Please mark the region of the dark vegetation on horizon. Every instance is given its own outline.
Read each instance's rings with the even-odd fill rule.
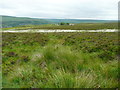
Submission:
[[[85,23],[75,24],[65,23],[61,23],[59,24],[52,24],[38,25],[26,25],[17,27],[7,28],[3,28],[3,30],[15,29],[16,30],[23,30],[32,29],[30,30],[39,29],[53,29],[51,30],[58,29],[63,29],[67,30],[65,29],[70,30],[92,30],[107,29],[118,29],[118,24],[116,23]]]
[[[50,29],[55,30],[53,29],[58,29],[73,30],[92,30],[107,29],[118,29],[118,23],[84,23],[76,24],[64,23],[60,23],[58,24],[52,24],[38,25],[25,25],[17,27],[5,28],[2,29],[5,30],[11,30],[9,29],[18,30],[26,30],[31,29],[29,30],[43,29],[48,29],[49,30]]]

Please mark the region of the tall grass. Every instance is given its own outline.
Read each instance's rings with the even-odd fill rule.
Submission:
[[[40,88],[95,88],[99,87],[104,88],[117,87],[117,81],[118,75],[117,66],[117,61],[115,60],[112,61],[107,63],[104,62],[100,59],[96,58],[94,59],[89,56],[91,55],[86,54],[84,55],[79,52],[76,52],[76,53],[69,48],[71,47],[68,47],[60,46],[56,48],[55,46],[47,46],[43,48],[40,48],[37,50],[42,49],[39,53],[43,53],[42,54],[40,58],[33,58],[37,60],[31,60],[27,62],[21,64],[19,63],[14,65],[12,71],[11,70],[5,78],[7,78],[7,80],[3,82],[3,86],[6,87],[25,88],[29,87]]]

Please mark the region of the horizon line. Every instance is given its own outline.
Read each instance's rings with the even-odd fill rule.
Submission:
[[[0,15],[1,16],[5,16],[16,17],[25,18],[38,19],[70,19],[83,20],[112,20],[117,21],[119,19],[104,19],[92,18],[54,18],[42,17],[36,17],[24,16],[17,16],[13,15],[15,16],[9,15]]]

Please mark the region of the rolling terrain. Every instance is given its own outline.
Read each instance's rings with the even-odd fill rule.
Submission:
[[[62,22],[67,23],[103,23],[116,22],[115,20],[87,20],[81,19],[83,20],[79,19],[43,19],[35,18],[21,17],[7,16],[2,16],[1,14],[2,20],[2,26],[3,28],[12,27],[20,26],[25,25],[35,25],[50,24],[57,24]]]

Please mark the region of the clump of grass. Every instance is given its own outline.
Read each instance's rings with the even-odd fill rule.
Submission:
[[[85,88],[94,87],[95,86],[95,82],[93,81],[95,81],[95,77],[93,76],[92,75],[92,74],[85,72],[76,73],[75,75],[68,72],[65,72],[63,68],[63,70],[59,70],[57,71],[53,74],[49,76],[50,78],[50,83],[49,81],[45,87],[47,87],[45,88],[49,87],[53,88],[51,87],[60,88],[80,88],[78,87]]]

